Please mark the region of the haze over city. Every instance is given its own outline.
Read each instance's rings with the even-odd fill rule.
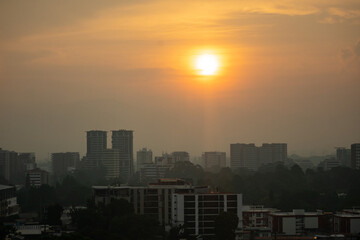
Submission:
[[[192,1],[180,2],[159,0],[155,1],[75,1],[0,1],[0,147],[20,152],[35,152],[39,160],[48,157],[51,152],[78,151],[85,155],[86,141],[85,132],[89,130],[105,130],[134,129],[134,149],[151,148],[155,154],[180,150],[187,151],[193,156],[200,156],[202,152],[215,150],[229,152],[229,144],[240,142],[249,143],[284,142],[288,144],[288,152],[302,155],[333,154],[338,146],[347,147],[360,140],[360,11],[360,2],[356,0],[340,1],[330,0],[276,1]],[[200,60],[212,68],[202,70]]]

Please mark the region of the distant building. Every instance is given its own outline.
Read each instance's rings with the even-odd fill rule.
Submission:
[[[243,216],[243,225],[244,229],[251,229],[253,230],[257,228],[267,228],[269,227],[269,223],[268,221],[270,213],[279,212],[279,210],[272,208],[265,208],[264,206],[254,205],[246,205],[248,206],[243,206],[242,212]]]
[[[351,145],[351,167],[354,169],[360,169],[360,143],[355,143]]]
[[[231,144],[230,147],[230,160],[231,168],[247,168],[253,170],[257,170],[258,166],[258,148],[254,145],[256,144],[242,144],[238,143],[236,144]]]
[[[133,131],[131,130],[113,130],[112,133],[112,149],[118,149],[121,157],[120,161],[120,173],[125,181],[128,181],[128,179],[133,173]]]
[[[285,143],[274,143],[268,144],[270,143],[265,143],[260,147],[259,148],[259,166],[277,162],[285,162],[287,159],[287,144]]]
[[[101,156],[101,163],[102,165],[105,169],[106,173],[105,177],[108,179],[120,178],[120,155],[119,150],[115,149],[104,149]]]
[[[171,155],[174,162],[174,163],[179,162],[191,161],[190,160],[190,156],[188,152],[182,151],[175,151],[177,152],[173,152]]]
[[[141,150],[137,151],[137,169],[139,172],[141,165],[145,164],[149,164],[153,163],[152,154],[153,154],[151,150],[146,148],[142,148]]]
[[[26,182],[27,186],[30,186],[39,187],[42,185],[49,185],[49,174],[47,171],[37,168],[36,169],[30,170],[26,172]]]
[[[85,168],[95,168],[99,166],[100,166],[101,157],[102,153],[107,147],[107,132],[105,131],[91,130],[93,131],[87,131],[87,146],[86,161],[84,165]]]
[[[173,166],[175,162],[174,161],[172,155],[164,153],[163,152],[162,156],[159,156],[155,157],[155,164],[158,165]]]
[[[19,205],[17,204],[16,189],[14,186],[0,185],[0,218],[4,218],[15,215],[19,214]]]
[[[179,193],[173,194],[172,201],[172,223],[175,225],[181,225],[185,227],[190,236],[196,237],[200,235],[208,239],[208,238],[212,239],[215,235],[215,220],[218,215],[223,212],[230,212],[239,217],[238,230],[242,229],[242,194],[218,193],[196,193],[188,194]]]
[[[326,229],[327,225],[327,218],[325,214],[321,211],[315,212],[306,212],[302,209],[298,209],[291,212],[275,212],[269,214],[269,226],[272,230],[273,233],[285,235],[298,235],[303,236],[308,235],[312,235],[318,232],[322,229]]]
[[[256,145],[252,143],[248,144],[240,143],[230,144],[230,164],[231,168],[247,168],[253,170],[257,170],[261,165],[278,162],[285,162],[287,159],[287,143],[270,143],[272,144],[265,143],[260,147],[254,146]]]
[[[319,167],[321,167],[326,171],[330,170],[337,167],[341,166],[341,164],[337,159],[333,158],[330,158],[326,159],[319,164]]]
[[[36,162],[36,160],[35,153],[19,153],[18,155],[19,159],[25,166],[25,171],[35,169],[37,167]]]
[[[147,163],[149,164],[143,164],[141,165],[139,170],[140,174],[140,179],[141,181],[158,179],[160,178],[164,178],[167,171],[169,171],[170,167],[169,165],[160,165],[152,163]]]
[[[343,166],[347,167],[351,167],[351,149],[347,149],[342,147],[340,147],[336,149],[336,158],[339,163]]]
[[[0,176],[2,177],[10,183],[15,184],[23,184],[24,178],[24,165],[20,160],[19,162],[18,153],[13,151],[4,150],[0,148]]]
[[[52,168],[52,173],[56,179],[60,178],[68,174],[68,172],[74,170],[80,160],[80,154],[77,152],[65,152],[63,153],[53,153],[51,154]]]
[[[204,164],[205,169],[220,169],[226,167],[226,153],[224,152],[218,152],[214,151],[216,152],[204,152],[202,156]]]

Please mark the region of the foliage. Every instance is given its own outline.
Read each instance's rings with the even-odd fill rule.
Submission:
[[[58,204],[54,204],[47,207],[47,219],[46,223],[50,225],[61,225],[62,223],[60,219],[63,211],[63,207],[62,206]]]
[[[239,221],[239,220],[238,216],[233,213],[229,212],[222,212],[216,217],[215,222],[215,231],[216,239],[223,240],[234,240],[236,235],[235,231],[237,228]]]
[[[129,239],[136,239],[140,240],[145,239],[155,239],[161,232],[157,221],[148,216],[134,214],[133,206],[127,201],[123,199],[115,200],[105,206],[101,206],[97,207],[89,205],[87,209],[74,209],[71,213],[72,222],[77,227],[78,231],[82,236],[91,238],[92,239],[109,239],[107,240],[118,239],[122,240]]]
[[[167,172],[165,177],[170,178],[183,178],[183,179],[192,181],[193,184],[197,184],[203,176],[204,172],[201,166],[199,165],[195,165],[188,161],[182,161],[180,162],[176,162],[174,167]]]

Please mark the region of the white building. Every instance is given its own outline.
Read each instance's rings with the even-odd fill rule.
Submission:
[[[215,218],[222,212],[233,212],[239,219],[238,230],[242,229],[242,194],[213,193],[205,193],[201,194],[192,193],[188,194],[173,194],[172,203],[172,224],[185,226],[188,233],[192,236],[214,237]]]

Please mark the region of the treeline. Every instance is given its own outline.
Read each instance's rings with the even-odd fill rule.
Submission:
[[[105,171],[100,168],[99,169],[89,170],[78,170],[70,175],[65,176],[57,182],[53,186],[45,185],[38,187],[24,187],[17,191],[17,200],[21,208],[21,212],[35,212],[42,213],[47,206],[58,204],[62,206],[82,206],[86,205],[88,199],[92,198],[92,193],[91,186],[96,185],[106,185],[110,183],[105,178]]]
[[[189,162],[178,162],[174,168],[167,172],[166,177],[186,179],[196,185],[206,185],[211,187],[213,191],[243,193],[243,203],[247,205],[254,204],[277,208],[284,211],[289,211],[293,209],[299,209],[313,210],[320,209],[328,211],[335,211],[360,205],[360,171],[348,168],[341,167],[335,168],[329,171],[323,171],[322,169],[302,171],[298,164],[288,168],[281,164],[272,164],[262,167],[257,171],[252,171],[245,169],[238,169],[233,171],[229,168],[224,168],[216,173],[204,171],[199,165],[195,165]],[[22,188],[17,193],[19,203],[23,212],[32,211],[38,211],[47,206],[55,204],[59,204],[64,207],[71,206],[86,205],[86,201],[92,197],[91,185],[107,185],[112,183],[105,180],[105,172],[99,171],[90,172],[88,171],[77,171],[72,175],[66,176],[61,182],[57,183],[53,186],[44,185],[39,188]],[[146,182],[138,182],[133,179],[131,183],[137,185],[146,185]]]
[[[324,171],[320,168],[316,170],[309,169],[305,172],[297,165],[288,168],[279,163],[271,164],[262,167],[257,171],[251,171],[247,169],[238,169],[233,171],[229,168],[223,168],[217,173],[205,172],[200,166],[196,166],[189,162],[184,163],[177,163],[175,167],[167,173],[167,177],[174,177],[185,178],[192,181],[196,184],[209,186],[215,191],[241,193],[243,194],[243,203],[247,205],[263,205],[267,207],[273,207],[285,211],[290,211],[293,209],[304,209],[309,211],[319,209],[329,211],[335,211],[360,205],[360,171],[343,167],[338,167],[328,171]]]

